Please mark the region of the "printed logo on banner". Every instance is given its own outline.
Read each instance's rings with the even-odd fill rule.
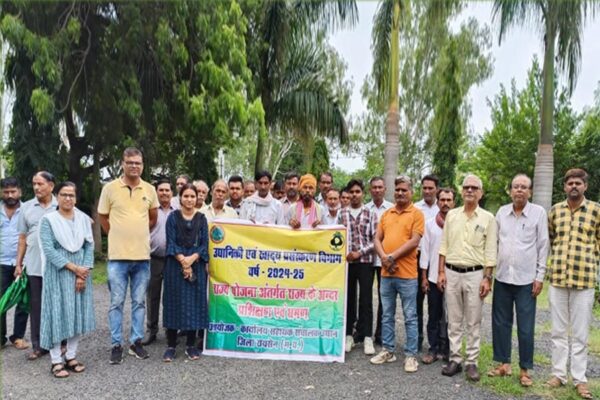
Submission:
[[[330,248],[333,250],[337,251],[341,249],[342,248],[344,243],[342,234],[339,232],[335,232],[332,237],[332,238],[330,242]]]
[[[210,230],[210,237],[212,242],[217,243],[221,243],[225,238],[225,233],[222,227],[218,225],[214,225]]]

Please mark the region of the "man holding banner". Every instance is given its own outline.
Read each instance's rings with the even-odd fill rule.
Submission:
[[[306,174],[301,177],[298,187],[299,186],[300,200],[290,205],[285,217],[287,222],[293,229],[308,228],[313,228],[321,223],[322,215],[322,207],[313,199],[316,191],[316,178],[310,174]]]

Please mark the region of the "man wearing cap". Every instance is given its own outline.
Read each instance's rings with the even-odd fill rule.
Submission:
[[[317,183],[316,179],[312,174],[307,174],[302,176],[298,185],[299,188],[300,200],[290,206],[286,214],[286,221],[293,229],[306,228],[313,228],[321,223],[322,215],[322,210],[319,204],[314,199]]]

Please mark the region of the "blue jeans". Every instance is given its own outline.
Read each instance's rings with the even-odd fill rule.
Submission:
[[[381,284],[381,297],[383,309],[382,328],[382,342],[384,349],[394,353],[396,344],[395,335],[395,323],[396,301],[398,293],[401,300],[405,323],[406,339],[404,350],[405,356],[414,356],[417,354],[418,338],[418,326],[416,304],[418,285],[418,279],[403,279],[399,278],[383,277]]]
[[[132,315],[131,320],[131,326],[130,341],[132,344],[136,341],[142,339],[144,335],[145,303],[147,289],[150,277],[150,264],[149,260],[138,260],[134,261],[125,260],[109,261],[107,266],[108,274],[108,284],[111,302],[108,315],[109,319],[109,325],[111,332],[111,346],[122,345],[122,330],[123,308],[126,296],[128,283],[130,283],[131,299],[132,303],[131,308]]]

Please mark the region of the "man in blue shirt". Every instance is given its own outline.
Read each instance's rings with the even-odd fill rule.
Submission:
[[[0,187],[2,195],[2,201],[0,204],[0,295],[3,295],[15,279],[15,270],[19,233],[17,226],[19,220],[21,208],[21,191],[18,180],[12,177],[8,177],[0,181]],[[13,335],[6,339],[6,314],[0,314],[0,343],[2,347],[10,340],[16,348],[21,350],[29,348],[29,344],[24,339],[28,317],[28,313],[17,306],[14,315]]]

